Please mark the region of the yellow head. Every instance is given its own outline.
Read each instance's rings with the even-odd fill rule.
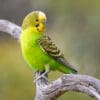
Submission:
[[[35,32],[44,33],[46,30],[46,24],[45,26],[46,22],[46,18],[47,19],[45,14],[43,12],[39,11],[34,11],[30,13],[24,18],[22,26],[22,30],[24,30],[31,27],[32,28],[33,28]]]

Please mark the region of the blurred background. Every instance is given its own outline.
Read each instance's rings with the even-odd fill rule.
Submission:
[[[21,24],[25,15],[34,10],[40,10],[46,13],[47,15],[48,21],[47,28],[47,32],[46,34],[50,36],[55,42],[58,46],[63,52],[67,60],[72,64],[73,64],[80,74],[85,74],[93,76],[97,78],[100,78],[100,29],[100,1],[98,0],[74,0],[76,1],[70,0],[0,0],[0,19],[6,19],[15,23],[21,26]],[[0,32],[0,100],[34,100],[35,92],[35,84],[33,84],[33,81],[34,77],[33,72],[28,66],[24,60],[21,52],[20,45],[14,38],[7,34]],[[95,100],[84,94],[80,93],[73,92],[69,92],[61,96],[58,100],[75,100],[73,99],[80,100]],[[49,77],[51,81],[62,75],[62,73],[60,73],[56,71],[57,72],[50,72]]]

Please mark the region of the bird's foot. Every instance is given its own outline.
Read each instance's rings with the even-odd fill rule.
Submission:
[[[34,83],[40,79],[44,79],[49,82],[47,76],[48,78],[48,73],[50,72],[50,68],[49,64],[46,64],[45,67],[46,71],[38,76],[36,78],[34,81]]]
[[[37,77],[36,78],[34,81],[34,83],[40,79],[41,79],[41,78],[46,80],[47,82],[48,80],[46,76],[48,73],[48,71],[45,71],[44,73]]]

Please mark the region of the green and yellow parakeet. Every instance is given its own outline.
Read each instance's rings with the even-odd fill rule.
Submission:
[[[34,11],[30,13],[25,17],[25,20],[24,18],[22,26],[22,30],[21,37],[20,38],[22,51],[24,58],[29,65],[33,70],[42,72],[46,71],[47,68],[49,68],[49,70],[58,70],[64,73],[69,74],[73,73],[77,73],[77,72],[69,63],[64,57],[64,55],[62,53],[51,39],[49,36],[45,36],[46,27],[45,23],[47,19],[45,14],[43,12],[39,11]]]

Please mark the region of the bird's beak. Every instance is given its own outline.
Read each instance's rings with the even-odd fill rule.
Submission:
[[[39,12],[39,18],[41,22],[41,25],[40,25],[43,32],[47,31],[46,30],[46,23],[47,19],[45,14],[43,12]]]
[[[45,20],[44,20],[42,22],[45,26],[47,21]]]
[[[44,20],[42,22],[44,27],[43,28],[44,33],[46,30],[46,20]]]

